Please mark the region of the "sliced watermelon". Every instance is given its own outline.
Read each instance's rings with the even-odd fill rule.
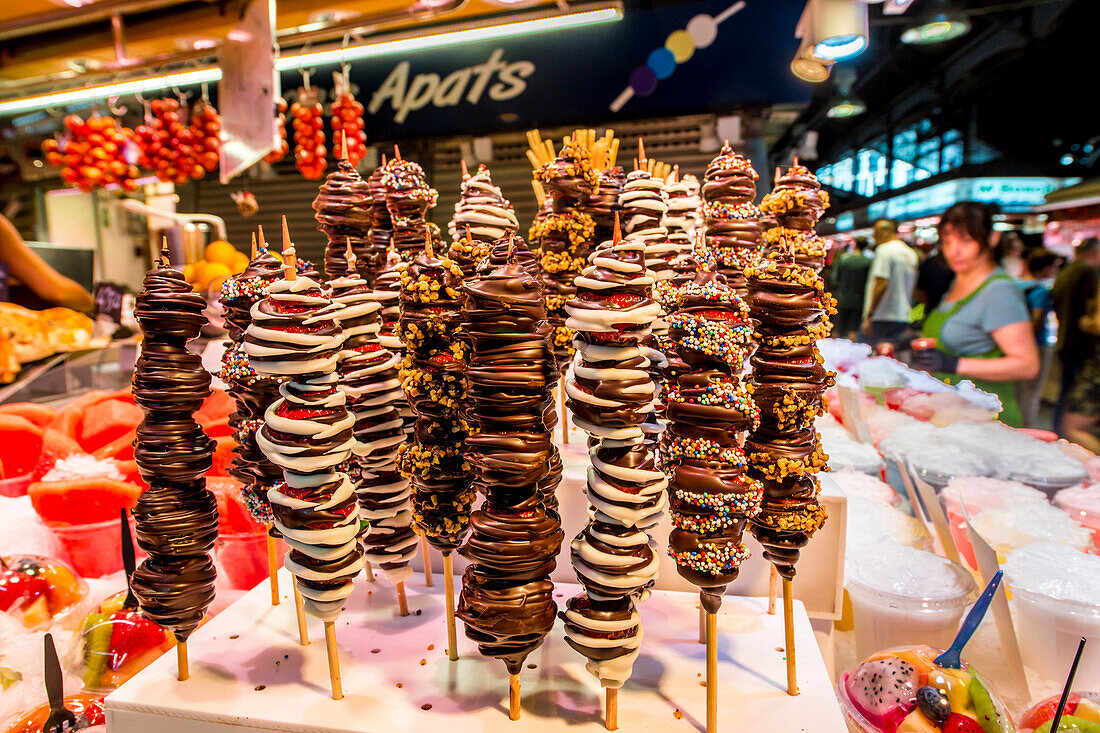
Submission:
[[[207,486],[214,494],[217,500],[219,515],[219,533],[224,535],[233,534],[255,534],[264,532],[266,528],[254,519],[245,506],[242,494],[242,484],[235,479],[228,477],[207,476]]]
[[[120,508],[132,509],[143,489],[131,483],[102,477],[96,477],[65,481],[35,482],[27,488],[33,507],[46,523],[78,525],[118,520]]]
[[[207,423],[200,423],[203,429],[209,437],[214,438],[224,437],[233,435],[234,431],[229,425],[228,418],[218,420]]]
[[[134,445],[135,434],[131,431],[122,435],[118,438],[94,451],[92,455],[100,459],[108,459],[131,460],[134,456]]]
[[[237,446],[235,439],[230,436],[223,436],[215,438],[217,444],[213,458],[213,463],[211,468],[206,475],[211,476],[229,476],[227,469],[233,457],[233,451]]]
[[[83,419],[85,407],[110,396],[107,392],[100,390],[93,390],[69,402],[58,411],[56,416],[49,426],[75,439],[77,438]]]
[[[204,425],[226,420],[235,408],[235,401],[223,390],[212,390],[210,395],[206,398],[195,415],[196,420]]]
[[[53,408],[48,406],[35,403],[25,402],[0,405],[0,414],[14,415],[23,417],[40,427],[44,427],[50,423],[55,417],[57,411]]]
[[[118,399],[108,399],[89,406],[85,409],[78,440],[87,452],[93,453],[98,449],[128,435],[133,439],[133,433],[144,417],[143,411],[134,404]]]
[[[82,453],[83,451],[79,444],[72,438],[56,429],[51,427],[46,429],[43,434],[43,447],[38,461],[32,475],[32,481],[38,481],[53,468],[56,462],[75,453]]]
[[[43,430],[26,418],[15,415],[0,415],[0,462],[4,467],[4,473],[8,476],[18,476],[30,473],[37,464],[43,448]]]
[[[120,472],[124,476],[126,481],[137,486],[143,491],[149,487],[142,478],[137,467],[136,461],[131,458],[126,460],[120,459],[113,459],[113,461]]]

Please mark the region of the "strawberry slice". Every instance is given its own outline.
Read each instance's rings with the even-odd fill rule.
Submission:
[[[117,670],[124,664],[127,659],[159,646],[165,642],[166,638],[165,630],[136,611],[123,611],[111,615],[112,628],[109,650],[109,661],[110,669]]]
[[[319,409],[315,408],[296,408],[288,407],[287,403],[283,403],[275,412],[280,417],[292,420],[307,420],[315,418],[324,417],[332,415],[334,411],[330,409],[324,408]]]
[[[948,717],[943,727],[943,733],[984,733],[984,729],[980,725],[977,720],[963,714],[952,712]]]

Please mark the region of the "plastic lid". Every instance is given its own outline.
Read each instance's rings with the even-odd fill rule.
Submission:
[[[947,485],[940,494],[941,499],[947,508],[959,511],[964,503],[970,515],[973,516],[987,507],[1011,503],[1019,503],[1038,502],[1044,504],[1048,503],[1046,495],[1042,492],[1019,482],[983,476],[960,476],[950,480]]]
[[[1072,602],[1100,608],[1100,557],[1082,552],[1064,544],[1049,542],[1034,543],[1014,550],[1009,554],[1003,567],[1007,580],[1014,590],[1034,593],[1051,599]]]
[[[1100,518],[1100,483],[1089,486],[1082,484],[1059,491],[1054,498],[1055,503],[1060,507],[1069,511],[1092,517]]]
[[[893,606],[906,605],[924,608],[957,608],[969,602],[976,592],[976,585],[970,573],[961,566],[945,558],[887,539],[866,547],[846,564],[846,584],[851,590],[874,597]]]
[[[1053,542],[1068,545],[1082,551],[1092,545],[1091,533],[1063,510],[1048,504],[1038,503],[1006,504],[989,507],[972,516],[972,525],[990,545],[1003,554],[1036,542]]]

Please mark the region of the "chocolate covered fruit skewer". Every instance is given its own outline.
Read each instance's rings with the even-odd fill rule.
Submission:
[[[499,187],[493,184],[489,169],[483,164],[478,167],[478,171],[472,175],[467,174],[464,160],[462,166],[464,172],[459,200],[455,205],[455,213],[447,228],[452,241],[447,257],[459,263],[467,280],[474,275],[478,264],[487,255],[492,243],[517,232],[518,224],[512,204],[504,197]]]
[[[271,461],[283,469],[285,481],[268,491],[277,528],[291,548],[284,562],[302,596],[306,612],[324,622],[333,699],[342,699],[334,623],[365,564],[359,541],[359,517],[355,492],[348,477],[338,469],[355,447],[354,418],[347,410],[345,393],[339,389],[336,371],[344,335],[334,316],[335,306],[315,279],[296,276],[294,246],[285,241],[286,277],[269,285],[266,298],[253,306],[253,320],[246,333],[245,349],[255,369],[262,374],[285,375],[290,379],[280,386],[280,398],[269,407],[256,441]]]
[[[710,268],[726,276],[729,283],[744,297],[746,290],[744,268],[759,259],[763,245],[759,220],[761,213],[755,204],[757,173],[748,159],[732,150],[727,141],[707,168],[701,190],[706,231],[706,249],[702,256]]]
[[[354,434],[356,443],[351,456],[342,467],[349,476],[359,498],[359,517],[365,527],[362,536],[366,562],[380,568],[387,581],[395,585],[401,616],[408,616],[404,584],[412,572],[408,564],[415,552],[417,540],[412,528],[410,481],[399,473],[396,466],[397,453],[405,438],[402,421],[395,406],[403,397],[398,376],[399,357],[381,346],[378,342],[380,303],[375,293],[358,273],[356,258],[348,244],[346,274],[330,282],[332,302],[342,307],[335,313],[345,335],[337,371],[340,377],[340,388],[346,395],[348,409],[355,419]]]
[[[252,516],[268,528],[269,579],[272,605],[280,604],[275,541],[272,531],[273,519],[267,491],[282,479],[282,471],[267,459],[256,443],[254,435],[262,424],[264,412],[278,396],[278,388],[281,378],[257,374],[242,350],[245,332],[251,322],[251,306],[264,297],[264,290],[270,282],[282,278],[282,262],[267,251],[260,228],[261,247],[257,247],[254,235],[250,262],[243,272],[225,281],[220,292],[230,341],[223,355],[221,376],[236,404],[236,409],[229,419],[237,444],[229,470],[229,474],[241,481],[245,504]]]
[[[782,576],[788,652],[788,693],[797,694],[793,651],[792,586],[799,553],[827,517],[818,501],[819,485],[815,474],[828,468],[813,421],[826,410],[822,395],[833,382],[816,347],[817,340],[827,336],[831,328],[828,316],[835,312],[835,303],[818,272],[823,259],[816,256],[813,228],[828,202],[814,175],[797,163],[777,179],[776,188],[763,199],[761,208],[776,218],[778,226],[768,231],[776,243],[761,261],[746,267],[750,306],[759,346],[753,357],[754,398],[760,410],[760,424],[744,444],[751,474],[762,482],[764,489],[761,513],[752,519],[752,533],[764,548],[764,555]]]
[[[417,417],[412,440],[401,447],[397,464],[401,472],[413,482],[413,516],[421,535],[443,554],[447,609],[448,650],[451,660],[457,659],[457,640],[454,619],[453,575],[451,553],[461,545],[469,529],[470,513],[476,494],[472,487],[472,469],[464,455],[464,441],[470,429],[460,414],[465,397],[466,348],[461,339],[462,270],[454,260],[435,257],[430,237],[425,233],[424,249],[412,261],[399,265],[401,286],[399,334],[407,350],[400,375],[405,392]]]
[[[685,367],[665,395],[670,426],[664,437],[665,466],[670,475],[669,502],[674,527],[669,537],[669,551],[681,576],[700,588],[707,648],[707,732],[718,731],[716,615],[727,585],[738,577],[739,565],[749,556],[741,537],[749,520],[759,512],[762,489],[760,482],[744,475],[746,464],[741,442],[744,433],[757,425],[758,413],[750,388],[739,379],[752,346],[752,328],[747,307],[721,274],[705,271],[675,292],[675,311],[669,316],[670,336]]]
[[[564,535],[558,515],[545,506],[542,483],[549,473],[553,439],[545,415],[553,410],[552,390],[558,375],[549,341],[550,329],[538,281],[518,262],[515,246],[509,261],[462,287],[467,296],[463,311],[464,329],[471,347],[468,377],[467,416],[478,431],[467,438],[467,457],[478,473],[473,485],[486,500],[471,516],[471,537],[460,551],[472,562],[465,573],[457,614],[464,621],[466,636],[477,643],[480,653],[504,660],[510,676],[510,718],[519,719],[519,674],[526,656],[540,646],[554,624],[556,610],[550,578]]]
[[[372,192],[369,183],[362,178],[348,159],[346,136],[341,136],[341,154],[335,171],[328,174],[312,204],[319,230],[326,235],[327,241],[324,256],[325,276],[330,279],[343,277],[347,270],[345,252],[350,241],[361,277],[371,286],[377,274],[385,264],[385,250],[378,251],[373,245],[371,228],[374,216]]]
[[[665,509],[667,479],[657,467],[644,424],[653,411],[656,391],[641,342],[649,336],[660,307],[648,296],[655,277],[645,266],[645,247],[642,241],[621,239],[616,225],[614,239],[595,251],[591,263],[576,280],[577,297],[567,303],[568,326],[576,331],[576,356],[565,381],[574,423],[589,434],[591,465],[586,479],[591,521],[571,543],[571,560],[585,592],[569,600],[562,615],[568,644],[588,659],[587,669],[607,688],[607,721],[614,720],[616,692],[629,677],[641,643],[642,629],[634,600],[644,600],[656,579],[659,561],[654,542],[647,534]]]
[[[131,587],[143,614],[175,635],[178,641],[178,678],[184,681],[188,676],[186,645],[188,638],[201,621],[214,597],[215,570],[210,554],[219,532],[216,499],[206,487],[205,474],[211,467],[214,443],[192,417],[209,393],[210,375],[203,369],[199,355],[187,350],[187,342],[196,337],[205,321],[205,300],[193,291],[180,272],[170,267],[166,241],[160,258],[146,276],[134,312],[144,334],[141,355],[136,363],[132,386],[135,401],[146,415],[136,432],[135,457],[141,476],[150,487],[140,496],[133,512],[139,546],[150,555],[131,576]]]

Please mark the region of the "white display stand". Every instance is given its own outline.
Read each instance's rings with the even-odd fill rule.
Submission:
[[[522,720],[513,724],[507,717],[508,682],[504,664],[481,656],[459,628],[460,661],[448,662],[441,578],[433,588],[424,588],[419,574],[408,583],[409,617],[398,617],[392,585],[359,583],[337,625],[345,700],[330,700],[322,624],[310,619],[311,646],[299,647],[289,578],[284,570],[280,579],[284,602],[272,608],[267,585],[262,584],[195,632],[189,642],[190,680],[177,682],[175,653],[165,655],[107,698],[107,726],[112,733],[240,733],[266,731],[384,733],[412,731],[447,733],[603,731],[603,696],[597,680],[584,670],[584,659],[565,644],[560,620],[543,645],[530,656],[522,675]],[[766,615],[767,599],[729,597],[719,614],[720,731],[845,733],[846,728],[803,606],[795,603],[799,697],[786,695],[782,615]],[[697,594],[660,591],[640,605],[646,636],[632,676],[619,695],[619,729],[625,732],[702,730],[705,714],[704,647],[698,643]],[[579,587],[561,583],[554,593],[560,607]]]

